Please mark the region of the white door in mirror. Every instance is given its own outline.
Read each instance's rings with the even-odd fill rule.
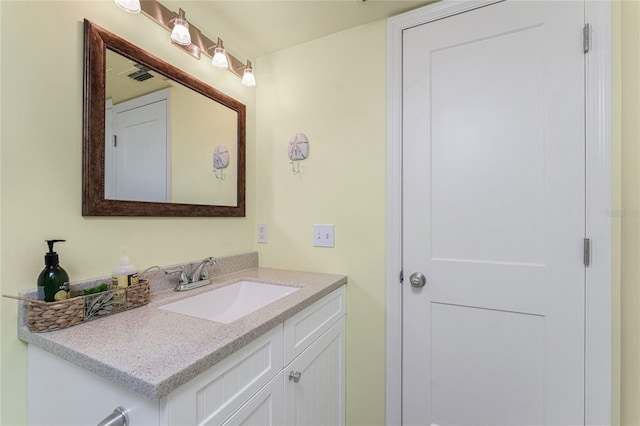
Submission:
[[[105,141],[105,194],[107,199],[161,202],[170,201],[171,164],[169,135],[170,131],[170,121],[168,117],[169,99],[167,90],[161,90],[156,92],[114,105],[112,109],[107,108],[109,119],[105,124],[105,134],[112,134],[111,141]]]

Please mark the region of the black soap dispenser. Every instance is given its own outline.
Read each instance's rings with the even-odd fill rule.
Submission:
[[[69,297],[69,278],[67,273],[59,264],[59,257],[57,253],[52,250],[55,242],[63,242],[66,240],[46,240],[49,248],[49,252],[45,254],[45,267],[38,277],[37,286],[38,284],[38,298],[47,302],[51,302],[59,300],[63,300]]]

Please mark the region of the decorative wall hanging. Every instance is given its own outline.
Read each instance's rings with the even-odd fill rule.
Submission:
[[[223,145],[220,145],[215,148],[213,155],[213,160],[214,174],[217,179],[224,180],[225,178],[225,174],[224,170],[228,167],[229,163],[229,152],[227,147]]]
[[[296,174],[300,172],[299,161],[305,160],[308,156],[309,148],[309,143],[308,139],[306,135],[302,133],[297,133],[289,140],[288,151],[288,156],[291,161],[292,171]]]

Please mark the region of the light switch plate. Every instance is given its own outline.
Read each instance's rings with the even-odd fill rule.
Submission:
[[[318,247],[335,247],[334,230],[335,229],[334,225],[313,225],[313,246]]]
[[[258,224],[257,227],[257,235],[256,239],[257,243],[267,243],[268,241],[268,228],[267,224]]]

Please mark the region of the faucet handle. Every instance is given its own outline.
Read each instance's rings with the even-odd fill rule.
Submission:
[[[179,266],[179,267],[173,270],[164,270],[165,275],[166,274],[170,274],[179,273],[179,277],[178,284],[185,284],[189,282],[185,272],[183,266]]]
[[[205,264],[209,264],[212,268],[213,267],[217,265],[217,259],[211,258],[213,257],[209,257],[205,259],[204,259],[202,263],[201,262],[202,267],[199,279],[201,280],[205,280],[209,278],[209,272]]]
[[[203,267],[203,268],[200,275],[200,280],[204,280],[209,278],[209,273],[206,267]]]

